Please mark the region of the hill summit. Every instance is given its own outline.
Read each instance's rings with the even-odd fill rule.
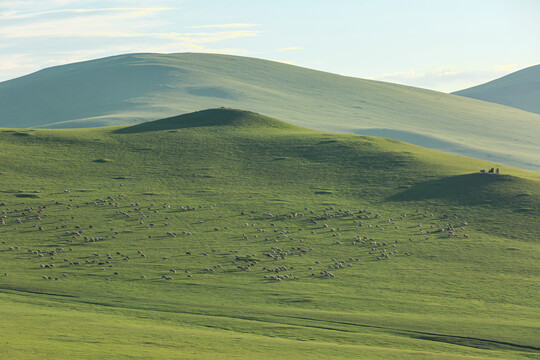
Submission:
[[[208,109],[195,112],[153,121],[126,127],[116,130],[116,133],[137,133],[155,131],[172,130],[185,128],[208,127],[219,127],[250,128],[260,128],[301,129],[301,128],[276,119],[271,118],[254,112],[243,110],[221,107],[223,108]]]

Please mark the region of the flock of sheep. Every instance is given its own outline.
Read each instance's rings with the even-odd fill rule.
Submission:
[[[167,281],[183,279],[193,282],[210,274],[223,273],[230,275],[242,273],[257,277],[262,281],[298,281],[306,278],[319,279],[336,279],[343,269],[353,268],[359,263],[369,261],[395,261],[401,257],[415,255],[406,249],[410,241],[427,240],[431,236],[439,239],[469,236],[464,231],[468,223],[456,214],[435,216],[432,212],[420,210],[387,218],[367,209],[345,210],[328,206],[319,211],[305,207],[302,211],[293,210],[279,215],[265,211],[239,211],[231,215],[231,211],[222,212],[216,204],[194,206],[148,203],[132,200],[124,194],[110,194],[103,198],[88,202],[83,202],[66,190],[55,195],[55,199],[33,201],[31,205],[14,201],[0,202],[0,265],[2,256],[14,256],[29,265],[36,277],[57,281],[86,273],[109,282],[121,277],[123,268],[132,264],[127,274],[134,278],[133,266],[140,271],[136,278],[142,281]],[[160,262],[161,274],[147,273],[145,264]],[[16,268],[4,268],[4,276],[8,277]],[[233,249],[223,247],[235,244]],[[32,238],[38,232],[37,240]]]

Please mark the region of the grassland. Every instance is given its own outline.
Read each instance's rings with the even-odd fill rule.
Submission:
[[[370,135],[376,134],[430,148],[540,172],[540,146],[537,138],[540,131],[540,115],[500,105],[449,94],[382,82],[347,77],[259,59],[224,55],[183,53],[179,54],[129,54],[50,68],[23,77],[0,83],[0,127],[16,127],[83,128],[95,126],[126,125],[190,112],[206,108],[229,107],[249,110],[268,115],[297,125],[319,130]]]
[[[538,358],[540,345],[538,309],[538,224],[540,220],[540,175],[504,166],[500,175],[480,174],[479,169],[498,165],[433,151],[387,139],[313,131],[245,111],[215,109],[129,127],[68,130],[0,130],[2,152],[0,201],[5,225],[0,225],[0,281],[0,358],[138,358],[235,359],[356,358],[513,359]]]

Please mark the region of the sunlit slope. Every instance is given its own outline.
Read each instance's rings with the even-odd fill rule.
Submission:
[[[540,114],[540,65],[536,65],[515,72],[484,84],[455,92],[453,94],[509,106],[538,114]]]
[[[495,164],[429,150],[387,139],[313,131],[243,110],[213,109],[128,127],[60,130],[1,129],[0,204],[4,225],[0,225],[0,318],[1,358],[91,358],[97,352],[113,358],[324,359],[372,358],[377,359],[532,359],[539,354],[538,284],[537,262],[539,251],[537,228],[540,221],[540,177],[537,173],[500,166],[501,175],[479,173]],[[453,223],[456,236],[436,230]],[[282,282],[269,277],[283,275]]]
[[[86,181],[90,183],[116,176],[138,176],[132,180],[163,179],[164,184],[181,182],[183,187],[194,190],[204,188],[210,191],[221,184],[235,187],[240,185],[255,189],[267,187],[269,191],[286,191],[280,187],[285,183],[302,190],[324,188],[324,184],[341,184],[344,194],[384,201],[411,194],[411,186],[422,187],[430,181],[446,178],[455,178],[456,193],[450,194],[443,190],[438,195],[456,203],[472,203],[502,205],[515,207],[520,205],[507,197],[524,187],[536,191],[536,182],[540,177],[537,173],[502,166],[498,164],[439,152],[383,138],[322,132],[301,127],[248,111],[223,108],[201,111],[131,126],[65,130],[5,129],[1,131],[3,155],[2,178],[6,185],[32,183],[52,184],[60,180],[70,182],[74,174],[82,174],[75,181],[83,186]],[[483,176],[478,170],[501,167],[501,176]],[[498,196],[482,196],[483,200],[476,198],[486,187]],[[468,180],[460,180],[461,176],[482,179],[467,186]],[[147,165],[157,169],[148,174],[143,170]],[[477,194],[464,194],[469,190],[477,190]],[[426,198],[429,193],[419,194],[419,198]],[[296,183],[293,178],[303,179]],[[503,186],[500,191],[494,189]],[[398,191],[407,188],[405,192]]]
[[[540,148],[536,134],[540,133],[540,116],[503,106],[437,92],[387,83],[340,76],[275,62],[243,57],[209,54],[182,53],[165,55],[155,54],[131,54],[49,68],[23,77],[0,83],[0,127],[34,127],[77,128],[95,126],[129,124],[195,111],[204,108],[226,106],[264,113],[291,123],[315,129],[389,137],[427,147],[534,170],[540,170]]]

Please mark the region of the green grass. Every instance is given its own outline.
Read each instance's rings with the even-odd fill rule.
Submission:
[[[97,353],[111,358],[290,359],[300,358],[507,359],[537,358],[540,346],[538,307],[538,225],[540,218],[540,175],[503,166],[501,175],[478,174],[478,170],[495,164],[441,153],[386,139],[312,131],[242,110],[216,109],[134,126],[75,130],[0,130],[2,152],[0,201],[6,225],[0,225],[0,264],[0,284],[0,358],[94,358]],[[452,222],[457,236],[433,231]],[[279,282],[264,276],[293,275]],[[263,269],[288,268],[278,273]],[[383,254],[397,250],[388,260]],[[329,270],[336,278],[322,275]],[[52,260],[47,252],[57,251]]]
[[[537,138],[540,131],[540,115],[500,105],[443,93],[388,83],[352,78],[259,59],[212,54],[183,53],[179,54],[128,54],[50,68],[23,77],[0,83],[0,127],[32,127],[77,128],[99,126],[126,125],[221,106],[245,109],[268,115],[297,125],[320,130],[383,136],[430,148],[536,171],[540,170],[540,146]]]

